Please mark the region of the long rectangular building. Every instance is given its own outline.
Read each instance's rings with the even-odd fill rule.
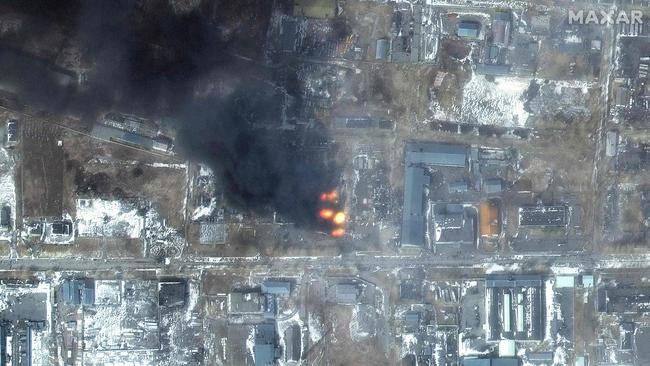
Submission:
[[[425,246],[425,206],[426,202],[425,195],[425,189],[430,183],[430,176],[426,174],[425,167],[430,166],[436,166],[460,168],[467,168],[468,150],[466,146],[434,143],[413,143],[406,144],[405,153],[405,175],[404,198],[401,244],[409,246]]]

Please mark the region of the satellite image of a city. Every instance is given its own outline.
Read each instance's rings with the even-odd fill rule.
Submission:
[[[650,0],[1,0],[0,5],[0,366],[599,366],[650,366]]]

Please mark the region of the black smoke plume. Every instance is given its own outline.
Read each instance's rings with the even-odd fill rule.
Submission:
[[[155,117],[171,117],[178,132],[180,149],[191,158],[208,163],[220,176],[228,202],[245,210],[261,213],[276,212],[287,219],[302,225],[317,225],[318,193],[330,190],[335,186],[336,170],[334,165],[327,162],[324,145],[329,141],[326,131],[318,124],[279,129],[282,108],[278,104],[288,98],[299,104],[299,95],[276,98],[283,81],[263,65],[261,52],[273,2],[266,0],[205,1],[197,8],[187,13],[174,12],[169,1],[135,1],[131,0],[89,1],[30,1],[18,0],[1,3],[0,10],[28,14],[29,26],[35,33],[45,32],[53,26],[65,29],[70,40],[80,43],[84,59],[92,65],[85,83],[73,91],[48,84],[48,90],[39,92],[39,81],[25,77],[18,92],[29,102],[42,108],[78,115],[92,122],[102,113],[112,109]],[[19,34],[12,38],[2,40],[4,46],[20,50],[33,34]],[[65,97],[53,100],[49,96],[64,92]],[[209,84],[217,85],[216,92],[210,91]]]

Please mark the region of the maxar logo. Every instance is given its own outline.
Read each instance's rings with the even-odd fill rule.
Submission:
[[[582,10],[577,11],[569,10],[569,24],[598,24],[602,25],[625,24],[642,24],[643,22],[642,18],[643,14],[640,10],[633,10],[628,12],[622,11],[616,13],[612,10],[608,11],[600,10],[590,10],[586,11]]]

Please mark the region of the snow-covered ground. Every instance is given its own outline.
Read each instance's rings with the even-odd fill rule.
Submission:
[[[10,220],[11,224],[11,228],[15,228],[16,195],[16,192],[14,176],[15,172],[15,164],[13,159],[4,147],[0,147],[0,207],[9,206],[11,214]],[[0,231],[0,240],[7,240],[11,239],[11,231],[3,228]]]
[[[119,237],[138,238],[141,236],[144,225],[144,217],[138,213],[137,207],[130,203],[118,201],[112,201],[100,199],[78,199],[76,207],[77,227],[79,236],[102,237]]]
[[[193,221],[197,221],[206,218],[210,217],[212,215],[216,208],[217,201],[215,197],[212,197],[208,206],[198,206],[193,212],[191,218]]]
[[[181,255],[186,243],[185,238],[179,233],[177,229],[167,225],[166,221],[152,206],[145,215],[144,228],[146,249],[150,255],[156,256],[160,255],[177,257]]]
[[[295,311],[291,317],[277,320],[277,327],[279,342],[280,345],[282,345],[282,355],[278,361],[278,365],[285,365],[286,363],[287,355],[285,354],[287,347],[285,341],[285,334],[288,328],[295,325],[301,329],[301,335],[304,336],[304,325],[301,319],[298,311]],[[301,346],[304,350],[304,337],[302,337],[301,342]],[[300,359],[302,359],[302,348],[300,354]]]
[[[309,313],[308,318],[308,323],[309,335],[311,343],[314,344],[318,342],[322,339],[323,329],[322,320],[314,314]]]
[[[520,127],[524,126],[529,116],[528,112],[524,109],[525,95],[532,79],[509,77],[500,77],[493,81],[488,81],[484,75],[473,74],[471,80],[463,87],[463,101],[461,111],[461,120],[474,122],[478,124],[508,127]]]

